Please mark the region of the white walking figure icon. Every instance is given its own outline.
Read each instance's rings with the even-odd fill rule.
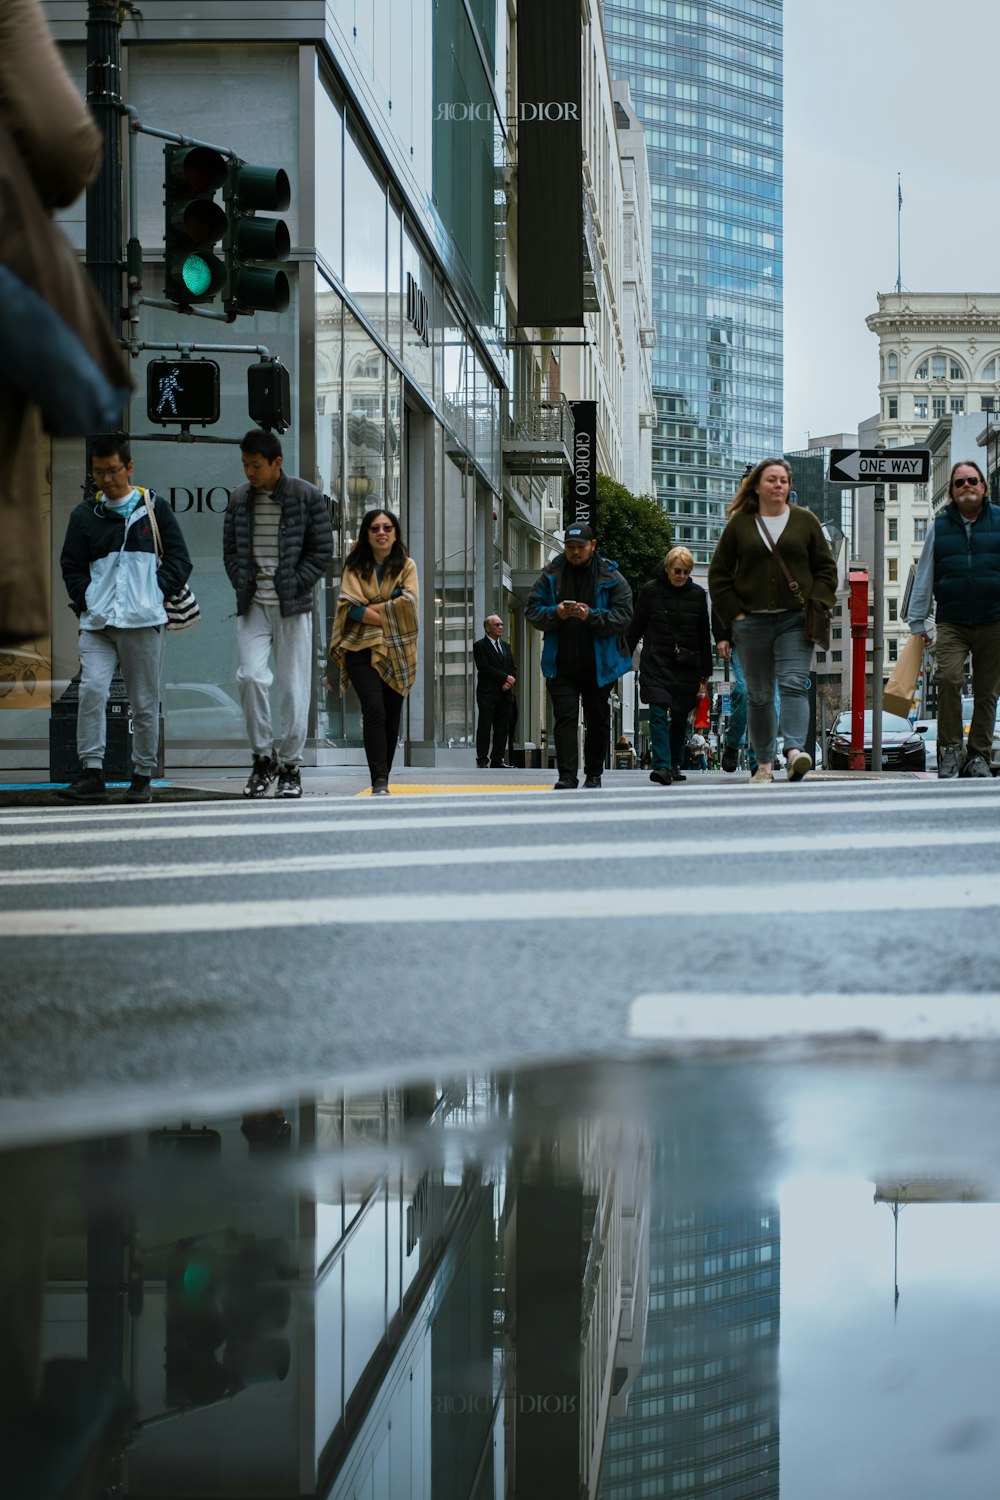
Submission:
[[[173,368],[169,373],[160,377],[159,382],[159,393],[158,411],[162,414],[165,410],[170,410],[176,415],[178,411],[176,396],[181,388],[178,372]]]

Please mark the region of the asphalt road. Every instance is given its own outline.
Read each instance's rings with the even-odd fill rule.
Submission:
[[[88,1095],[98,1100],[360,1075],[438,1075],[454,1067],[578,1055],[614,1055],[691,1040],[834,1031],[999,1038],[1000,785],[927,780],[809,781],[760,789],[721,780],[660,789],[637,777],[608,778],[602,792],[555,795],[548,791],[309,799],[293,805],[226,803],[9,812],[0,816],[0,991],[5,1025],[0,1064],[0,1114],[23,1100]]]

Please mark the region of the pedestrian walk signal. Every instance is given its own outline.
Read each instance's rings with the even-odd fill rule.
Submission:
[[[179,358],[175,360],[161,359],[151,361],[147,368],[147,417],[151,422],[164,426],[173,423],[188,426],[194,424],[205,426],[218,422],[220,414],[220,368],[217,362],[206,359]]]
[[[227,273],[226,263],[213,253],[213,247],[225,236],[228,220],[223,206],[215,201],[215,194],[226,184],[228,172],[226,159],[220,152],[205,146],[168,145],[164,148],[165,162],[164,196],[165,296],[181,308],[212,301],[223,288]]]

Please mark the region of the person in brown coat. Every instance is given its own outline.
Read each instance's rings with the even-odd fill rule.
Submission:
[[[54,210],[68,206],[97,175],[102,161],[102,137],[62,63],[38,0],[4,0],[0,7],[0,335],[6,355],[0,375],[0,537],[0,647],[48,637],[50,627],[49,524],[44,505],[47,450],[42,431],[80,437],[116,419],[128,395],[129,377],[115,337],[74,251],[51,217]]]

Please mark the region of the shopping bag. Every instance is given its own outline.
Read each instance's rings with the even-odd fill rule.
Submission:
[[[907,718],[912,708],[926,643],[920,635],[911,635],[904,645],[883,692],[883,709]]]

